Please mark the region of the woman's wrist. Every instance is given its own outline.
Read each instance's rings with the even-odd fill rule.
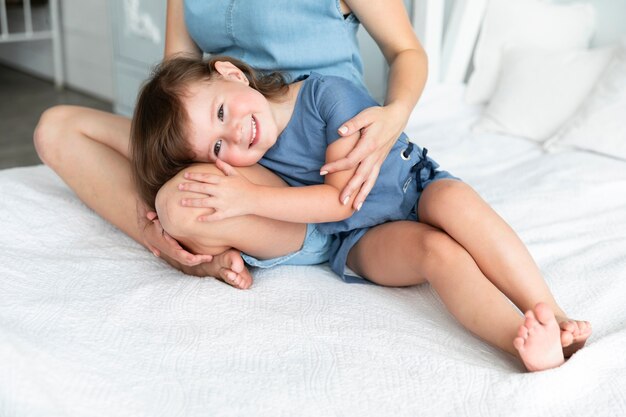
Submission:
[[[401,125],[399,130],[403,130],[407,123],[410,116],[412,112],[413,108],[410,104],[398,100],[387,103],[383,108],[387,109],[394,118],[393,120],[397,121]]]

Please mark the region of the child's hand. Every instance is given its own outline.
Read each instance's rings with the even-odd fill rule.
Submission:
[[[210,255],[197,255],[189,252],[182,247],[177,241],[164,231],[159,221],[156,213],[148,210],[144,204],[138,203],[137,207],[138,211],[138,222],[142,235],[145,246],[157,257],[162,257],[169,261],[171,260],[183,266],[195,266],[205,262],[210,262],[214,257]]]
[[[361,136],[355,148],[344,158],[322,166],[320,170],[329,173],[355,168],[358,164],[356,172],[342,191],[339,196],[341,202],[358,191],[358,195],[353,201],[353,208],[357,209],[365,200],[375,183],[382,165],[406,124],[408,117],[402,109],[389,106],[382,107],[371,107],[364,110],[347,122],[340,128],[338,133],[343,137],[349,136],[360,130]]]
[[[194,181],[180,184],[178,189],[206,195],[200,198],[186,198],[181,200],[182,206],[212,208],[216,210],[211,214],[198,217],[198,221],[211,222],[248,214],[252,214],[251,194],[256,186],[237,172],[234,168],[221,160],[217,160],[216,165],[226,176],[212,174],[191,172],[185,173],[185,178]]]

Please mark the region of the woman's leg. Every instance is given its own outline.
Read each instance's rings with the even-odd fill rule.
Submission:
[[[144,244],[136,213],[137,194],[132,183],[127,155],[130,129],[130,120],[124,117],[91,109],[72,106],[56,106],[44,112],[35,131],[34,140],[39,155],[43,162],[55,171],[86,205],[137,241]]]
[[[156,200],[156,209],[164,230],[194,252],[217,254],[229,248],[236,248],[252,256],[265,259],[282,256],[299,250],[302,246],[306,232],[306,224],[291,223],[250,215],[236,217],[210,223],[197,221],[198,216],[212,213],[213,209],[182,206],[179,202],[184,198],[199,197],[195,193],[179,190],[177,185],[190,181],[184,178],[184,172],[209,173],[216,175],[224,175],[214,164],[204,163],[191,166],[182,170],[159,190]],[[277,175],[259,165],[248,167],[237,167],[236,170],[252,182],[260,185],[279,186],[288,186]]]
[[[543,307],[539,308],[541,318],[539,326],[529,318],[525,319],[509,301],[482,272],[470,254],[458,243],[443,231],[425,224],[408,221],[398,221],[384,224],[370,229],[360,241],[350,251],[347,263],[351,269],[375,283],[388,286],[402,286],[419,284],[428,281],[439,295],[451,314],[469,330],[489,343],[520,358],[529,370],[545,369],[559,365],[564,361],[560,345],[558,324],[543,313]],[[514,340],[524,336],[532,342],[542,342],[523,352],[515,347]],[[536,329],[530,332],[535,336],[546,330],[542,337],[529,338],[529,333],[519,334],[527,326]]]
[[[128,152],[130,128],[130,120],[124,117],[91,109],[72,106],[56,106],[44,112],[35,131],[34,140],[40,158],[60,176],[85,204],[138,242],[144,244],[141,227],[137,213],[137,204],[139,198],[132,181]],[[283,238],[289,243],[287,237],[299,236],[293,229],[304,230],[304,226],[270,221],[272,235],[267,233],[254,235],[246,232],[245,237],[256,244],[269,246],[274,245],[279,249],[278,240]],[[240,227],[248,226],[251,231],[259,225],[264,225],[266,219],[252,218],[253,223],[247,224],[241,219]],[[264,171],[265,181],[280,181],[277,176],[271,177]],[[260,167],[251,169],[256,172]]]
[[[468,251],[486,277],[522,311],[531,309],[540,302],[546,303],[555,314],[563,331],[562,340],[564,347],[576,342],[575,350],[579,349],[592,331],[589,322],[570,320],[553,297],[537,265],[523,243],[509,225],[467,184],[453,180],[440,180],[429,185],[424,191],[419,202],[418,212],[420,221],[443,230]],[[566,355],[573,353],[567,350]]]

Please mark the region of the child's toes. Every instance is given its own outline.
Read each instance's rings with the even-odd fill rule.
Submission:
[[[525,327],[527,328],[529,332],[539,325],[539,324],[532,310],[530,310],[525,313],[525,317],[524,326]]]
[[[526,340],[524,338],[520,337],[516,337],[513,341],[514,346],[519,352],[523,351],[525,343]]]
[[[518,330],[517,337],[524,339],[524,340],[528,338],[528,328],[522,325],[520,325]]]
[[[563,347],[567,347],[573,343],[574,337],[572,333],[568,331],[562,330],[560,334],[561,344]]]

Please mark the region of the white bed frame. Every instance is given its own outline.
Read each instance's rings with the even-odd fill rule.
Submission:
[[[36,41],[50,39],[52,44],[54,67],[54,80],[56,88],[61,88],[64,83],[61,34],[60,30],[59,9],[59,4],[58,0],[48,0],[48,6],[50,18],[50,30],[35,30],[33,26],[32,9],[30,0],[23,0],[22,4],[24,19],[24,29],[20,31],[11,30],[8,17],[6,0],[0,0],[0,43]]]

